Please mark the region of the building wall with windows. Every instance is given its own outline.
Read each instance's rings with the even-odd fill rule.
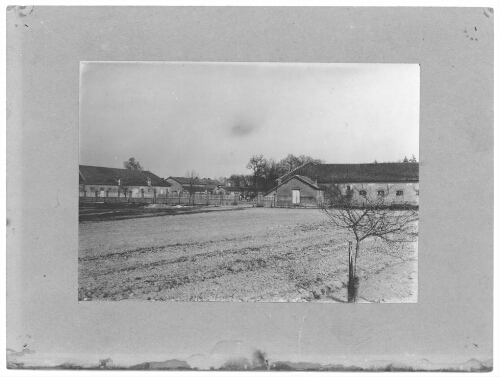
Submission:
[[[113,198],[118,197],[139,198],[165,198],[171,185],[163,179],[148,171],[131,170],[96,166],[79,165],[79,197],[108,197]]]
[[[352,192],[352,200],[360,204],[369,200],[383,199],[383,205],[389,205],[393,204],[400,205],[405,204],[419,206],[419,163],[381,163],[359,164],[320,164],[313,162],[308,162],[281,177],[277,181],[278,185],[265,195],[269,195],[274,192],[280,197],[278,205],[293,204],[294,200],[293,185],[298,185],[299,180],[301,186],[308,186],[308,190],[304,189],[304,193],[308,191],[324,191],[324,200],[328,200],[329,194],[338,189],[343,194]],[[310,192],[307,196],[311,196]]]
[[[125,197],[124,189],[116,185],[91,185],[93,184],[86,185],[80,184],[80,196],[93,197]],[[130,186],[126,188],[127,193],[126,197],[139,198],[154,198],[156,193],[156,198],[166,198],[168,188],[164,187],[144,186]]]
[[[346,182],[335,184],[343,195],[347,194],[348,190],[352,190],[352,198],[357,202],[362,203],[364,197],[372,201],[378,198],[384,198],[384,204],[402,204],[419,205],[419,182],[376,182],[368,183],[352,182],[354,183]]]

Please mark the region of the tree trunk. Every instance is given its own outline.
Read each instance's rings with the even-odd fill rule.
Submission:
[[[348,287],[348,303],[355,303],[357,299],[358,289],[358,279],[356,275],[355,266],[355,255],[353,259],[352,248],[352,243],[350,240],[349,245],[349,264]],[[356,246],[356,257],[359,245],[358,244]]]

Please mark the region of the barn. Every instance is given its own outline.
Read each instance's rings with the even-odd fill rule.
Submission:
[[[274,188],[266,193],[265,196],[273,196],[275,205],[278,207],[288,206],[292,205],[306,207],[316,207],[322,203],[324,195],[324,190],[317,185],[319,184],[306,176],[296,175],[292,175],[283,180]]]
[[[216,193],[217,189],[223,185],[219,181],[207,178],[199,178],[177,177],[169,176],[166,180],[171,186],[171,192],[179,193],[183,192],[200,193]]]
[[[134,170],[104,167],[83,165],[79,165],[79,189],[81,197],[120,197],[143,198],[163,198],[167,196],[167,193],[171,185],[163,179],[148,171]]]
[[[278,178],[276,186],[264,195],[273,196],[276,206],[320,206],[325,198],[325,192],[333,188],[337,189],[343,194],[351,193],[354,201],[360,203],[367,199],[373,199],[383,197],[384,203],[391,204],[409,204],[418,206],[419,200],[419,163],[379,163],[357,164],[318,164],[311,161]]]

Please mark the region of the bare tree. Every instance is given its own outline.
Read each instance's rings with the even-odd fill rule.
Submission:
[[[134,157],[132,157],[130,158],[122,164],[124,164],[124,168],[130,170],[137,170],[142,171],[143,169],[140,164],[138,160],[137,162]]]
[[[349,243],[349,269],[348,292],[348,302],[356,302],[359,280],[356,270],[361,243],[369,237],[378,238],[388,243],[405,242],[415,241],[418,235],[416,223],[418,219],[418,209],[408,203],[400,203],[396,205],[387,201],[387,197],[390,193],[388,188],[383,195],[369,196],[365,190],[356,190],[348,187],[344,192],[336,185],[332,185],[325,191],[325,198],[322,210],[328,217],[334,227],[347,230],[351,233],[353,241]],[[353,258],[351,252],[351,244],[355,241],[355,249]]]
[[[190,196],[190,201],[189,199],[190,204],[194,203],[193,195],[200,189],[200,184],[199,175],[196,171],[192,170],[187,172],[186,172],[185,176],[187,179],[187,184],[185,188],[188,192]]]
[[[232,174],[228,179],[226,183],[226,184],[229,182],[231,186],[236,187],[241,187],[245,186],[245,176],[241,174]]]
[[[299,166],[300,166],[308,162],[313,162],[317,164],[324,164],[325,162],[324,160],[320,159],[315,159],[310,156],[302,155],[301,155],[297,158],[299,162]]]
[[[121,193],[123,193],[126,200],[129,189],[129,185],[127,181],[123,178],[120,176],[119,176],[116,178],[118,183],[118,195]]]
[[[278,178],[284,174],[282,169],[278,163],[273,158],[269,158],[266,162],[262,170],[261,185],[263,189],[268,190],[275,186],[275,183]]]
[[[284,173],[282,174],[285,174],[302,165],[301,160],[297,157],[292,154],[289,154],[279,162],[280,165]]]
[[[310,156],[302,155],[297,157],[292,154],[288,154],[286,157],[279,161],[278,165],[280,168],[280,175],[286,174],[295,169],[308,162],[313,162],[319,164],[325,163],[325,161],[320,159],[315,159]]]
[[[258,179],[262,177],[267,163],[266,159],[261,155],[259,156],[255,155],[253,156],[252,156],[249,162],[246,167],[249,169],[253,170],[253,182],[254,192],[256,196],[257,194],[257,183]]]
[[[216,177],[213,179],[219,182],[223,185],[226,185],[227,181],[228,183],[228,178],[223,176],[218,176],[220,177]]]

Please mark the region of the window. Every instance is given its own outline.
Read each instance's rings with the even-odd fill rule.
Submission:
[[[377,196],[384,196],[385,194],[384,190],[378,190],[377,194],[379,195]]]
[[[403,190],[397,190],[396,192],[396,196],[403,196]]]
[[[360,190],[359,193],[361,196],[366,197],[367,193],[365,190]]]
[[[351,186],[349,185],[346,186],[348,192],[349,191],[351,190]]]
[[[90,191],[94,191],[94,187],[92,187],[91,186]]]

